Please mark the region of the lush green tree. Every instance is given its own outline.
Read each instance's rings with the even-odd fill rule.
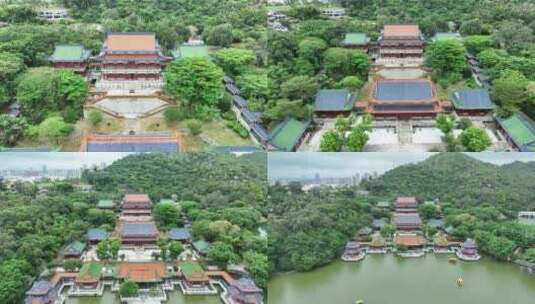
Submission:
[[[41,138],[48,140],[55,144],[59,144],[60,140],[65,137],[69,135],[73,130],[73,126],[70,124],[65,122],[63,118],[59,116],[52,116],[47,118],[40,123],[38,129],[38,133]]]
[[[384,238],[388,238],[392,237],[396,230],[394,225],[390,224],[386,224],[381,228],[380,233]]]
[[[329,77],[335,80],[339,80],[346,76],[355,75],[355,74],[366,79],[367,77],[370,66],[368,55],[359,50],[351,50],[340,48],[330,48],[325,52],[324,59],[324,63],[325,71]]]
[[[344,88],[350,91],[355,92],[359,89],[364,85],[364,83],[359,77],[355,76],[347,76],[342,79],[341,83]]]
[[[61,101],[59,106],[63,113],[63,116],[67,122],[74,123],[78,118],[82,116],[82,107],[88,95],[88,85],[83,77],[68,70],[63,70],[58,72],[59,81],[58,94]]]
[[[169,107],[164,110],[164,117],[167,123],[171,124],[174,123],[181,121],[184,117],[184,113],[178,108],[180,107]]]
[[[220,267],[225,268],[230,263],[236,262],[238,258],[234,251],[233,247],[229,244],[217,241],[219,242],[214,242],[211,246],[207,255],[208,259]]]
[[[349,151],[354,152],[358,152],[362,151],[362,150],[369,139],[368,130],[362,126],[358,125],[352,130],[348,137],[347,143],[347,147]]]
[[[0,276],[3,278],[0,282],[0,296],[5,304],[14,304],[21,303],[23,300],[24,291],[28,278],[27,271],[29,270],[27,263],[19,259],[12,259],[8,260],[5,260],[0,263]]]
[[[19,55],[20,54],[5,52],[0,52],[0,79],[3,81],[10,81],[14,79],[17,75],[23,71],[26,67],[23,60]]]
[[[529,248],[531,249],[527,249],[525,253],[522,255],[522,259],[531,263],[535,263],[535,248]]]
[[[253,52],[250,50],[238,48],[225,48],[215,52],[213,56],[215,61],[227,74],[232,75],[238,75],[247,68],[247,66],[252,64],[256,58]]]
[[[12,117],[6,114],[0,114],[0,145],[12,146],[13,145],[24,136],[24,133],[28,125],[24,118],[18,118]]]
[[[304,104],[302,100],[278,99],[271,103],[269,108],[264,111],[263,120],[268,121],[280,121],[288,117],[294,117],[300,119],[307,119],[311,116],[312,110],[311,108]]]
[[[535,40],[535,38],[533,34],[533,30],[520,21],[514,20],[506,20],[499,25],[493,36],[496,41],[509,52],[513,54],[518,54],[522,50],[526,49],[531,46]]]
[[[174,242],[170,242],[168,247],[170,259],[177,259],[180,254],[185,250],[180,242],[172,241]]]
[[[17,81],[16,94],[17,101],[21,104],[23,113],[30,121],[35,123],[39,122],[47,116],[47,112],[61,112],[66,121],[72,123],[76,121],[82,114],[82,106],[88,94],[88,88],[84,79],[71,71],[60,71],[49,68],[34,68],[27,71],[19,77]]]
[[[137,282],[127,280],[122,283],[121,283],[119,291],[120,295],[124,297],[133,297],[137,295],[138,291],[139,288]]]
[[[461,24],[459,31],[460,30],[461,34],[466,35],[478,35],[482,34],[484,30],[480,20],[476,19],[473,19],[465,21]]]
[[[172,203],[159,203],[154,207],[153,214],[155,219],[157,223],[160,227],[167,227],[167,228],[175,226],[180,222],[180,208],[176,204]]]
[[[231,24],[225,23],[227,24],[221,24],[216,26],[209,30],[206,40],[208,44],[213,45],[224,47],[230,46],[233,40],[233,36],[232,32],[233,28]]]
[[[488,135],[484,129],[479,128],[475,126],[471,126],[466,129],[462,132],[460,136],[460,140],[462,144],[468,151],[473,152],[480,152],[486,150],[492,143]]]
[[[422,218],[427,220],[428,219],[436,218],[440,215],[439,212],[438,208],[434,205],[430,204],[423,204],[418,207],[418,212]]]
[[[223,79],[224,73],[219,67],[206,58],[186,58],[171,63],[165,70],[165,91],[170,95],[180,100],[185,109],[193,113],[196,107],[204,107],[215,108],[223,95]]]
[[[316,70],[319,68],[323,57],[323,54],[328,47],[324,40],[314,37],[304,38],[299,44],[298,47],[298,55],[312,64]]]
[[[526,93],[527,79],[520,72],[512,70],[508,70],[503,72],[502,71],[502,76],[493,82],[492,95],[494,98],[500,105],[506,116],[511,114],[525,101],[527,96]]]
[[[432,68],[434,72],[441,78],[451,74],[456,75],[461,75],[466,67],[466,60],[465,58],[466,50],[462,44],[456,40],[452,39],[447,40],[432,42],[426,49],[425,54],[425,59],[426,65]]]
[[[100,111],[96,110],[91,110],[88,115],[88,118],[91,123],[94,127],[98,127],[101,123],[103,119],[102,113]]]
[[[436,124],[439,129],[446,135],[452,132],[455,125],[455,119],[452,115],[442,114],[438,114],[436,118]]]
[[[315,79],[311,77],[307,76],[296,76],[289,79],[281,85],[281,92],[282,97],[287,98],[293,100],[300,99],[306,102],[310,102],[315,94],[317,90],[317,84]]]
[[[493,46],[494,42],[491,36],[483,35],[476,35],[472,36],[469,36],[465,37],[463,41],[464,45],[469,53],[471,53],[475,55],[479,54],[480,52]]]
[[[202,123],[198,120],[194,119],[187,121],[187,126],[190,132],[193,136],[195,136],[199,135],[202,131]]]
[[[268,263],[268,258],[266,255],[252,251],[248,251],[244,253],[243,258],[247,269],[254,279],[255,281],[260,287],[265,288],[267,284],[269,278]]]
[[[320,148],[321,152],[338,152],[342,150],[344,140],[338,132],[334,130],[329,130],[323,134],[320,145]]]
[[[28,70],[17,79],[18,84],[16,90],[16,96],[17,100],[21,105],[24,116],[28,118],[30,122],[40,122],[46,115],[46,110],[57,110],[57,107],[54,106],[58,99],[58,81],[57,72],[51,68],[36,68]]]

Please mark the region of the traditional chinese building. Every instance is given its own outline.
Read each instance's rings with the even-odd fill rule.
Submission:
[[[142,80],[161,80],[161,76],[162,68],[169,59],[162,54],[154,33],[139,33],[134,32],[130,33],[109,33],[107,36],[100,53],[99,58],[101,69],[101,78],[105,80],[113,80],[126,81],[131,80],[135,81]]]
[[[154,221],[125,221],[123,220],[119,222],[117,230],[123,244],[128,245],[142,246],[147,245],[152,245],[156,244],[159,236],[159,232]]]
[[[109,236],[108,232],[102,229],[98,228],[92,228],[90,229],[89,229],[86,236],[87,240],[91,245],[95,245],[104,240]]]
[[[396,25],[385,25],[378,40],[379,48],[379,57],[383,64],[420,64],[422,61],[422,57],[424,49],[424,39],[418,25],[410,24]]]
[[[262,290],[256,286],[253,280],[244,277],[237,280],[232,281],[229,286],[229,294],[231,303],[240,304],[259,304],[263,303],[263,297]]]
[[[397,197],[396,201],[395,202],[395,209],[397,213],[412,213],[417,212],[418,202],[416,198],[414,197]]]
[[[168,239],[173,241],[177,241],[183,243],[187,243],[191,242],[191,234],[190,229],[184,228],[173,228],[169,231],[168,235]]]
[[[86,75],[87,70],[88,66],[88,60],[90,55],[90,51],[85,49],[82,45],[78,44],[63,44],[59,45],[56,45],[53,55],[49,57],[49,60],[55,68],[60,69],[64,69],[71,70],[77,73],[82,75]]]
[[[397,230],[416,230],[420,229],[422,222],[418,214],[419,213],[394,213],[393,223],[395,226]]]
[[[359,242],[355,241],[350,241],[346,243],[342,257],[342,260],[347,261],[358,261],[364,258],[364,253],[361,246],[360,246]]]
[[[499,129],[505,137],[508,143],[513,147],[518,150],[522,152],[535,152],[535,122],[534,122],[524,114],[518,112],[507,118],[503,118],[497,117],[496,120],[497,120]]]
[[[161,262],[142,263],[132,262],[127,262],[119,264],[117,271],[117,278],[121,280],[125,280],[132,281],[140,285],[140,288],[147,288],[154,287],[155,284],[162,282],[166,274],[166,267],[165,263]]]
[[[352,48],[361,49],[367,52],[369,47],[370,39],[365,33],[346,33],[344,39],[341,43],[343,47],[348,48]]]
[[[183,282],[185,289],[203,289],[209,286],[210,279],[200,264],[196,262],[190,261],[180,263],[179,268],[181,273],[184,279]]]
[[[353,105],[356,99],[357,95],[352,93],[345,89],[332,89],[328,90],[319,90],[315,98],[314,109],[314,113],[317,118],[335,118],[340,115],[345,116],[349,116],[353,108]]]
[[[401,245],[402,246],[406,246],[408,250],[413,250],[424,249],[422,248],[426,245],[426,241],[425,239],[422,235],[414,233],[397,233],[394,237],[394,242],[397,246]]]
[[[466,241],[462,243],[460,248],[457,252],[457,255],[460,259],[472,261],[470,260],[478,260],[480,259],[480,255],[478,253],[478,248],[476,242],[472,239],[467,239]]]
[[[486,115],[493,111],[496,107],[494,103],[491,100],[490,95],[487,89],[473,89],[469,90],[462,90],[454,91],[451,96],[453,103],[455,109],[457,114],[463,116],[477,116]]]
[[[94,262],[85,263],[81,268],[75,280],[75,288],[82,291],[85,290],[96,290],[99,286],[101,276],[102,266],[101,264]]]
[[[122,201],[122,216],[150,216],[151,214],[152,202],[150,198],[147,194],[126,194]]]
[[[57,293],[55,288],[53,284],[48,281],[44,280],[39,280],[33,284],[31,288],[26,293],[25,304],[54,304],[57,298]]]
[[[406,118],[429,117],[434,117],[438,113],[443,111],[442,107],[437,97],[436,90],[432,82],[425,79],[380,79],[374,83],[374,86],[370,92],[369,101],[367,106],[364,111],[375,116]]]

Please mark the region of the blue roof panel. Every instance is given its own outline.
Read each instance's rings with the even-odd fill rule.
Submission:
[[[431,84],[427,81],[379,81],[376,88],[375,95],[375,99],[382,101],[409,100],[429,100],[433,98],[433,93]]]
[[[87,152],[179,152],[179,143],[173,143],[167,142],[169,143],[87,143]]]

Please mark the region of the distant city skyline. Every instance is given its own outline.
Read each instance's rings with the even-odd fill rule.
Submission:
[[[124,157],[132,153],[108,152],[96,152],[92,153],[72,152],[4,152],[0,154],[0,170],[42,170],[46,167],[46,170],[53,170],[78,169],[83,167],[100,166],[104,164],[109,165],[115,161]]]
[[[389,170],[402,165],[420,162],[437,153],[420,153],[400,152],[378,153],[374,152],[366,153],[311,153],[301,152],[299,153],[272,153],[268,154],[268,180],[289,180],[294,180],[308,178],[315,178],[318,174],[322,178],[351,177],[356,175],[371,174],[375,173],[382,174]],[[501,165],[517,161],[527,162],[530,161],[535,161],[535,153],[514,153],[504,152],[502,153],[496,152],[482,153],[465,153],[470,156],[485,162]]]

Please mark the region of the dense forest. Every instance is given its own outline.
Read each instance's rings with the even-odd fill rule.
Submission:
[[[396,196],[415,196],[421,201],[438,200],[438,206],[422,206],[418,211],[424,219],[442,217],[452,229],[451,238],[462,241],[469,237],[475,238],[482,251],[499,260],[525,259],[533,260],[533,249],[529,249],[535,242],[535,226],[516,223],[517,210],[535,210],[535,198],[532,190],[535,186],[535,167],[533,163],[514,163],[498,166],[476,160],[465,154],[457,153],[444,153],[432,156],[419,163],[397,167],[374,179],[364,180],[359,187],[342,187],[338,188],[320,187],[308,192],[302,191],[299,182],[283,186],[279,184],[270,186],[268,203],[270,215],[268,255],[272,272],[295,270],[306,271],[330,262],[339,256],[345,244],[361,228],[370,225],[373,219],[388,218],[388,212],[374,206],[380,201],[393,201]],[[437,231],[423,225],[427,235],[432,235]],[[381,235],[392,234],[385,231],[381,230]]]
[[[158,225],[162,231],[181,224],[184,217],[191,221],[194,238],[203,238],[213,244],[207,258],[213,263],[224,267],[230,263],[242,263],[260,286],[265,286],[267,279],[266,239],[258,234],[258,227],[265,221],[266,177],[266,165],[265,154],[255,154],[238,157],[230,154],[215,154],[152,154],[127,156],[104,169],[89,169],[83,172],[82,180],[95,186],[95,192],[80,192],[75,185],[81,181],[73,180],[35,183],[17,182],[9,189],[3,183],[0,192],[1,209],[0,215],[0,274],[5,279],[0,282],[0,297],[8,304],[19,303],[32,278],[49,266],[62,266],[56,258],[61,247],[74,240],[83,240],[88,228],[97,227],[112,231],[115,225],[116,215],[113,211],[96,209],[98,199],[111,198],[118,200],[127,192],[147,192],[155,204],[162,198],[168,199],[176,195],[180,208],[176,210],[165,204],[156,204],[153,211]]]

